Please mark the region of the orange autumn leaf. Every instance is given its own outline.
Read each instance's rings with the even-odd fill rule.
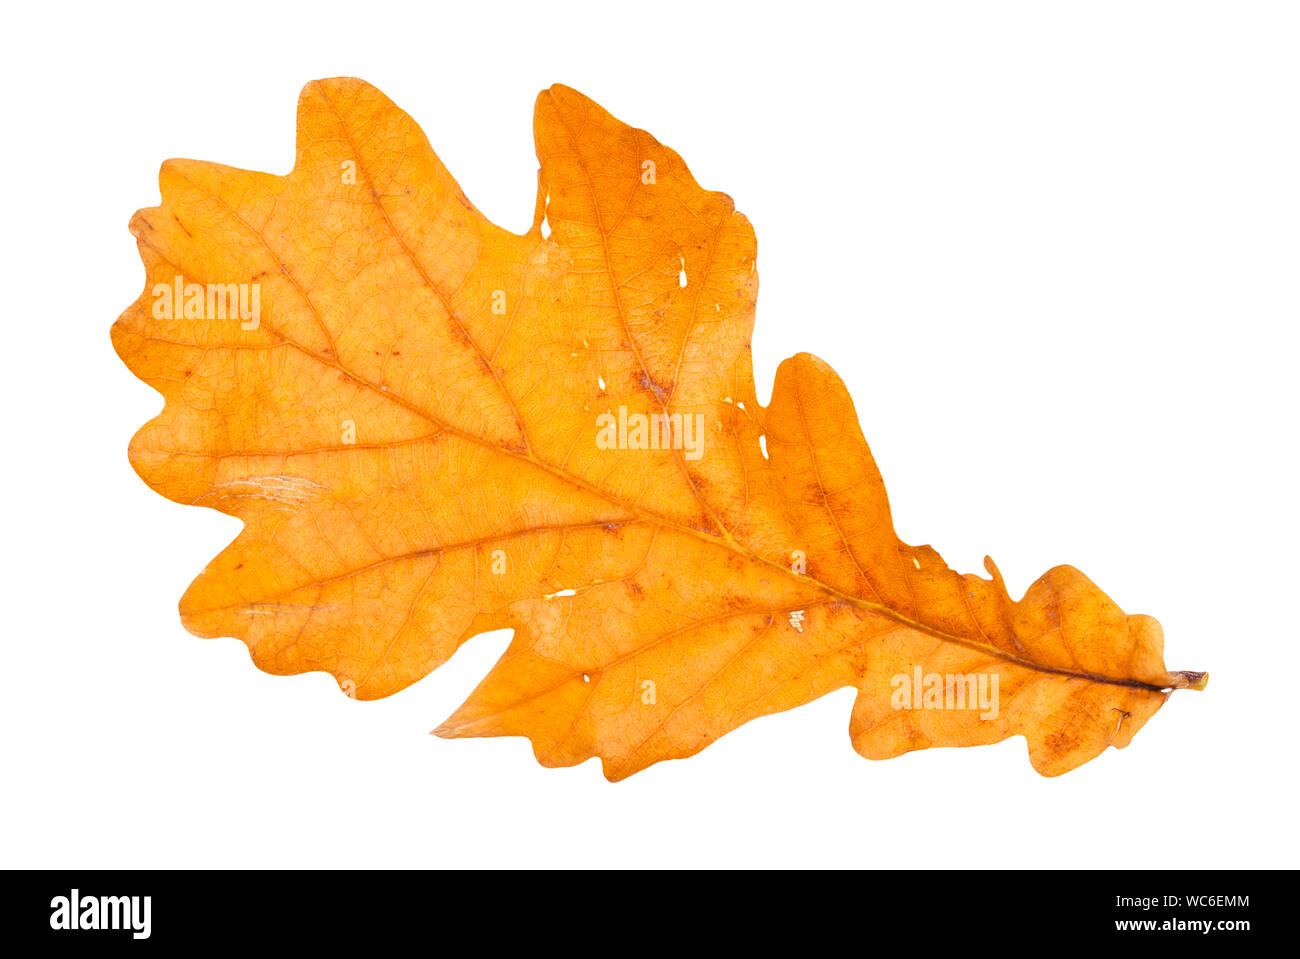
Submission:
[[[845,685],[859,689],[849,729],[855,749],[873,759],[931,746],[976,746],[1023,734],[1035,770],[1055,776],[1130,740],[1175,688],[1203,688],[1205,674],[1167,671],[1157,621],[1122,611],[1073,567],[1051,569],[1015,602],[990,560],[987,578],[952,572],[934,550],[897,540],[885,492],[844,385],[823,361],[803,353],[780,364],[769,407],[758,404],[749,349],[757,289],[755,232],[725,194],[700,189],[678,154],[562,85],[537,97],[534,131],[541,165],[533,226],[521,236],[492,225],[468,200],[413,121],[374,88],[353,78],[312,83],[300,95],[296,165],[283,177],[195,161],[169,160],[160,171],[162,205],[138,212],[131,223],[148,274],[144,292],[113,326],[114,347],[133,372],[165,396],[165,410],[133,438],[129,457],[142,478],[165,497],[239,516],[245,528],[184,593],[180,615],[196,635],[240,637],[258,666],[277,675],[324,669],[358,699],[388,696],[426,676],[475,633],[512,627],[511,646],[466,702],[436,732],[445,737],[526,735],[543,765],[570,765],[598,755],[608,778],[619,779],[661,760],[689,756],[749,719],[799,706]]]

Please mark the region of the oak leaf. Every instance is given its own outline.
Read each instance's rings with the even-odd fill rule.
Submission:
[[[534,119],[540,171],[533,227],[521,236],[492,225],[468,200],[412,120],[373,87],[352,78],[312,82],[299,98],[297,160],[287,177],[175,159],[160,170],[162,203],[130,221],[148,274],[144,293],[113,326],[113,345],[130,370],[165,396],[165,410],[132,439],[132,465],[159,494],[240,517],[245,528],[184,593],[180,615],[192,633],[243,639],[258,667],[279,675],[325,669],[359,699],[388,696],[427,675],[477,632],[512,627],[509,650],[438,733],[446,737],[527,735],[541,764],[570,765],[598,755],[610,780],[695,751],[752,718],[796,707],[846,685],[859,689],[849,729],[856,750],[878,760],[925,747],[978,745],[1024,735],[1034,769],[1055,776],[1130,740],[1175,688],[1203,688],[1205,674],[1166,671],[1157,621],[1124,613],[1076,569],[1055,567],[1014,602],[991,560],[986,578],[952,572],[932,548],[905,545],[895,536],[884,487],[843,384],[823,361],[803,353],[780,364],[769,407],[757,400],[749,350],[757,287],[754,230],[725,194],[700,189],[678,154],[563,85],[539,94]]]

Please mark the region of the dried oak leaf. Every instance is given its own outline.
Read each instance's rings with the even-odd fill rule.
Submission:
[[[354,78],[312,82],[299,98],[297,161],[287,177],[180,159],[163,164],[160,206],[138,212],[131,222],[148,275],[144,293],[113,326],[114,347],[133,372],[165,396],[165,409],[133,438],[132,465],[159,494],[240,517],[245,528],[188,589],[180,604],[185,627],[202,637],[239,636],[260,668],[279,675],[325,669],[358,699],[388,696],[425,676],[477,632],[513,627],[509,650],[438,733],[446,737],[527,735],[541,764],[570,765],[598,755],[610,780],[698,750],[748,720],[801,705],[845,685],[859,688],[850,728],[854,748],[876,760],[927,747],[980,745],[1023,734],[1036,770],[1056,776],[1131,738],[1175,688],[1202,688],[1205,675],[1166,671],[1157,621],[1124,613],[1076,569],[1055,567],[1014,602],[990,560],[989,579],[952,572],[933,549],[902,544],[894,534],[885,490],[843,383],[823,361],[803,353],[780,364],[770,407],[758,405],[749,350],[757,286],[754,230],[725,194],[700,189],[678,154],[563,85],[540,93],[534,117],[540,174],[533,227],[521,236],[494,226],[467,199],[414,122],[376,89]],[[1001,694],[995,716],[974,702],[977,677]],[[636,424],[668,413],[655,445]]]

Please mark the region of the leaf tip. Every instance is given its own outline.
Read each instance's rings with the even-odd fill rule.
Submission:
[[[447,739],[461,738],[460,727],[449,720],[432,729],[429,734],[438,738]]]

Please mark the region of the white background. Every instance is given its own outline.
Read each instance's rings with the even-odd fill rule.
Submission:
[[[57,867],[414,866],[1296,866],[1296,328],[1300,313],[1300,21],[1295,4],[1237,3],[673,4],[316,3],[284,7],[262,3],[23,5],[7,11],[4,43],[4,578],[0,865]],[[409,111],[483,213],[515,231],[530,225],[536,186],[530,108],[539,88],[564,81],[681,152],[702,184],[731,193],[759,234],[761,287],[754,350],[761,398],[781,357],[806,349],[829,359],[847,382],[890,490],[900,536],[935,546],[956,569],[976,572],[991,553],[1016,596],[1055,563],[1076,564],[1125,608],[1161,619],[1169,668],[1210,670],[1208,690],[1176,693],[1132,743],[1053,781],[1031,771],[1023,740],[867,762],[848,743],[852,689],[738,729],[698,755],[607,784],[595,759],[572,769],[543,770],[524,739],[442,741],[426,733],[453,711],[506,647],[506,632],[476,638],[434,675],[384,702],[354,703],[323,673],[280,679],[256,671],[239,641],[195,639],[181,628],[175,604],[191,579],[238,531],[236,519],[162,500],[132,473],[125,444],[162,402],[115,358],[107,330],[142,288],[143,272],[125,223],[136,208],[156,204],[159,162],[182,155],[284,174],[293,160],[295,98],[307,80],[338,75],[364,77]]]

